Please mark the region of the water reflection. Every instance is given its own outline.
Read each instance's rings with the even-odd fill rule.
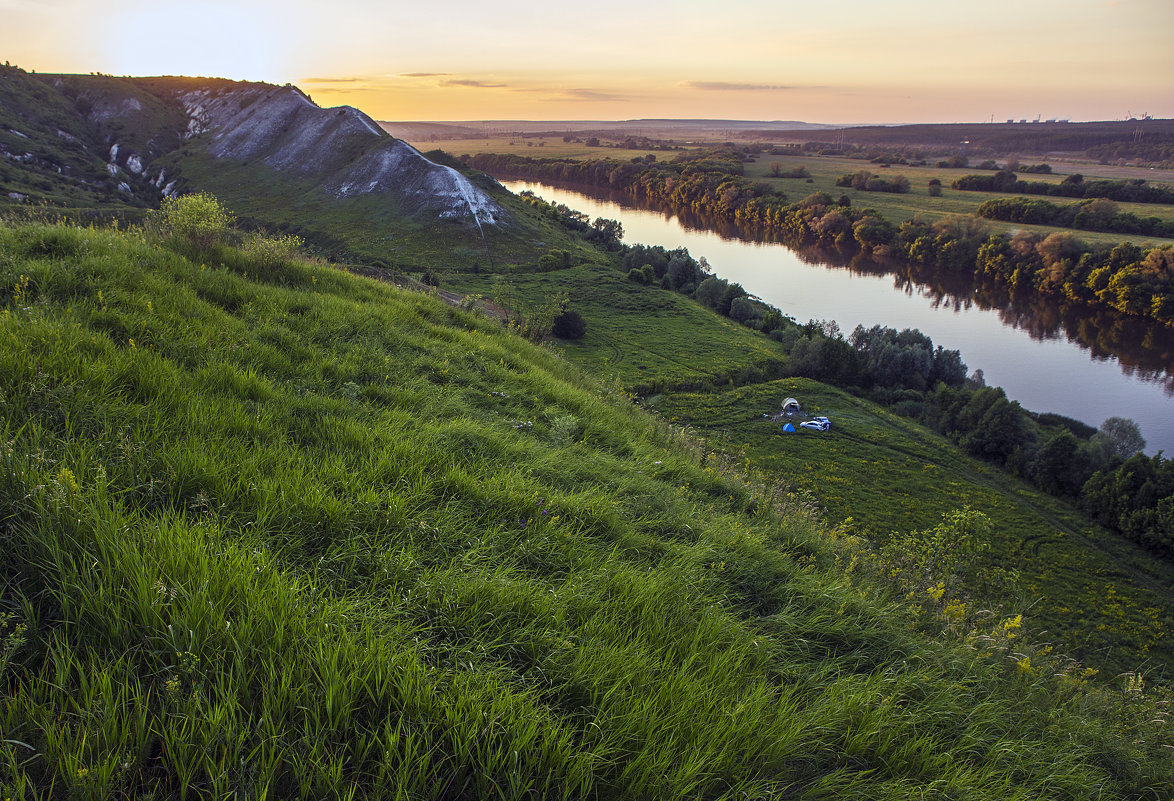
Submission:
[[[897,259],[886,259],[833,247],[807,245],[795,248],[775,232],[740,225],[727,219],[689,209],[677,210],[655,199],[638,198],[621,191],[567,183],[544,181],[545,185],[574,192],[627,209],[655,213],[689,231],[717,233],[722,239],[749,243],[786,245],[802,263],[865,276],[892,276],[895,290],[926,298],[933,309],[947,309],[958,312],[975,308],[995,311],[1003,325],[1020,330],[1036,341],[1063,340],[1076,344],[1098,360],[1115,359],[1126,376],[1160,385],[1166,396],[1174,398],[1174,330],[1153,321],[1123,315],[1111,309],[1093,309],[1022,291],[1013,293],[1009,287],[967,275],[945,273],[934,268]],[[671,242],[657,243],[672,247]]]

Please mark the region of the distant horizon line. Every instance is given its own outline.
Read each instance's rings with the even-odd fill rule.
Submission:
[[[662,118],[602,119],[550,119],[528,118],[494,119],[375,119],[379,123],[398,124],[409,124],[478,125],[519,123],[534,124],[573,124],[596,123],[628,124],[647,123],[732,123],[745,126],[754,125],[768,125],[772,126],[792,124],[825,128],[895,127],[922,125],[1013,125],[1017,126],[1072,125],[1115,123],[1167,122],[1174,121],[1174,117],[1165,118],[1067,119],[1034,120],[1030,119],[979,120],[880,122],[858,122],[832,123],[797,120],[760,120],[736,118],[726,118],[660,117]]]
[[[828,129],[875,127],[897,127],[923,125],[1040,125],[1148,122],[1174,121],[1174,117],[1160,117],[1148,116],[1107,119],[1039,118],[1001,118],[996,114],[994,119],[939,121],[862,122],[812,122],[801,120],[765,120],[741,118],[668,117],[618,119],[611,118],[545,119],[523,118],[501,119],[378,119],[358,106],[352,106],[379,123],[398,124],[507,124],[511,123],[544,124],[570,124],[603,123],[620,124],[661,123],[736,124],[741,126],[760,125],[772,126],[791,125]],[[294,87],[311,98],[310,92],[298,82],[289,81],[282,83],[274,81],[201,75],[187,75],[170,73],[133,75],[97,71],[79,72],[41,71],[6,62],[4,66],[34,75],[51,76],[94,76],[130,79],[139,78],[173,78],[259,84]],[[339,106],[319,106],[323,108],[336,108]]]

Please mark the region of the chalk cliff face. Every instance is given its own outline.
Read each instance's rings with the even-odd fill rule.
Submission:
[[[236,87],[202,88],[180,92],[177,96],[189,118],[187,137],[209,133],[208,153],[220,159],[262,164],[296,178],[313,180],[326,192],[339,198],[370,194],[391,196],[401,207],[419,213],[432,213],[444,218],[467,219],[479,225],[496,223],[504,216],[501,207],[454,168],[432,162],[408,144],[390,136],[363,113],[351,107],[321,109],[297,88],[249,84]]]
[[[424,221],[442,219],[474,229],[505,222],[509,214],[483,190],[450,166],[434,163],[405,142],[395,139],[359,110],[349,107],[322,109],[297,87],[217,79],[169,77],[129,78],[95,75],[33,75],[17,68],[0,66],[0,160],[16,177],[5,182],[2,201],[148,206],[167,195],[210,188],[184,175],[188,158],[205,154],[234,164],[267,167],[291,179],[290,192],[318,194],[322,200],[368,197],[386,205],[386,215]]]

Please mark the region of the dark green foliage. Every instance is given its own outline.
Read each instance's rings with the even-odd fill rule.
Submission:
[[[755,303],[747,297],[743,296],[739,296],[734,299],[731,304],[728,316],[736,322],[743,324],[747,324],[760,315],[758,308],[759,304]]]
[[[1086,181],[1078,174],[1069,176],[1059,184],[1047,182],[1029,182],[1018,180],[1017,175],[1007,169],[992,175],[977,174],[960,177],[953,182],[952,187],[961,190],[1056,196],[1074,198],[1105,198],[1120,202],[1174,204],[1174,189],[1157,186],[1150,186],[1142,179],[1120,181],[1106,180]],[[1020,168],[1021,173],[1031,171]]]
[[[553,319],[551,332],[553,336],[563,339],[577,340],[582,338],[586,332],[586,323],[580,314],[574,310],[566,309]]]
[[[1132,539],[1174,560],[1174,461],[1159,455],[1150,458],[1138,452],[1115,469],[1095,473],[1083,488],[1082,503],[1095,518],[1117,529]]]
[[[695,297],[698,302],[711,309],[717,310],[723,296],[729,285],[725,280],[715,276],[710,276],[699,284],[695,292]]]
[[[572,254],[566,250],[552,250],[539,258],[538,263],[538,267],[540,271],[547,272],[571,267],[573,262]]]
[[[1174,237],[1174,223],[1165,221],[1157,217],[1142,218],[1130,212],[1118,212],[1115,202],[1105,199],[1085,200],[1066,205],[1059,205],[1046,200],[1017,197],[992,199],[981,204],[975,213],[979,216],[990,219],[1012,222],[1047,225],[1097,231],[1104,231],[1162,237]]]
[[[957,350],[944,350],[940,346],[935,349],[931,339],[918,330],[908,329],[899,332],[891,328],[876,326],[869,329],[858,326],[851,335],[850,342],[857,355],[858,384],[866,388],[874,386],[920,390],[931,389],[940,382],[953,387],[960,386],[965,377],[966,369]]]
[[[909,191],[910,183],[907,177],[902,175],[883,177],[875,175],[868,171],[863,170],[853,174],[847,174],[836,180],[836,187],[850,187],[861,191],[878,192],[905,193]]]
[[[720,314],[727,317],[731,316],[731,308],[734,301],[747,295],[746,291],[740,284],[732,283],[725,286],[721,294],[713,308]]]
[[[1057,496],[1075,498],[1079,496],[1084,483],[1091,474],[1095,463],[1087,449],[1087,443],[1083,443],[1067,428],[1060,427],[1055,429],[1042,439],[1029,468],[1032,481],[1043,490]]]
[[[683,249],[674,252],[667,266],[667,275],[674,289],[685,292],[687,287],[692,286],[696,287],[700,281],[704,280],[705,274],[696,261],[691,258],[687,251]]]

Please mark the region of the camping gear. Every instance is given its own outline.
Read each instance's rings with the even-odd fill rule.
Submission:
[[[782,431],[789,433],[795,433],[796,431],[794,425],[789,422],[782,425]]]

